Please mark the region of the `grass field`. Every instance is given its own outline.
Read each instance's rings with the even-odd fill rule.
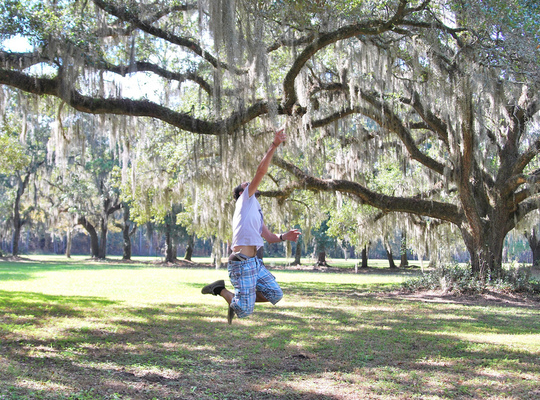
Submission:
[[[227,324],[225,302],[221,298],[199,294],[205,284],[217,279],[228,279],[226,271],[207,268],[173,268],[149,264],[95,263],[82,259],[41,258],[20,262],[0,262],[0,399],[321,399],[540,399],[540,303],[506,296],[477,299],[455,299],[442,296],[404,296],[390,290],[415,272],[411,270],[391,272],[383,268],[374,268],[357,274],[304,271],[272,270],[285,291],[285,298],[276,306],[258,305],[252,317]]]

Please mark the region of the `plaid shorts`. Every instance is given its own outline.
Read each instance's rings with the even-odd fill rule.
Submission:
[[[231,305],[239,318],[246,317],[253,314],[257,291],[261,292],[268,301],[275,305],[283,296],[282,290],[276,281],[274,276],[267,270],[262,261],[257,256],[243,261],[229,261],[228,266],[229,277],[235,289],[234,296]]]

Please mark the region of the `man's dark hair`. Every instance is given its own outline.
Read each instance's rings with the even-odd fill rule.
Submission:
[[[242,186],[242,184],[241,184],[234,188],[234,192],[233,195],[235,202],[239,198],[244,189]]]

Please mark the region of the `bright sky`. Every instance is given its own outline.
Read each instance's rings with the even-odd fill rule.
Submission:
[[[143,97],[153,101],[159,102],[159,96],[160,90],[155,84],[155,78],[148,74],[137,73],[137,79],[133,79],[133,77],[124,77],[114,74],[106,74],[105,79],[110,82],[115,82],[123,88],[123,92],[125,96],[136,99]],[[5,40],[0,41],[0,49],[15,52],[28,52],[33,50],[33,47],[26,38],[20,36],[16,36]],[[44,72],[44,65],[32,67],[30,72],[40,75]]]
[[[31,51],[33,48],[26,38],[20,36],[16,36],[2,41],[0,44],[1,48],[9,51],[18,52],[22,52]]]

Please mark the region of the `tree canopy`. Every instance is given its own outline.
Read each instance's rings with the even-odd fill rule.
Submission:
[[[1,7],[0,33],[3,38],[26,37],[32,50],[4,47],[0,54],[0,85],[58,103],[58,117],[67,133],[54,138],[57,150],[65,139],[73,144],[81,133],[77,112],[91,114],[100,119],[93,134],[111,137],[111,146],[123,148],[123,168],[137,164],[137,149],[153,137],[153,120],[170,127],[174,140],[189,148],[182,178],[176,184],[190,186],[196,221],[208,226],[230,218],[230,189],[250,176],[270,139],[272,130],[285,123],[290,136],[287,145],[274,161],[275,167],[264,194],[284,208],[279,217],[292,212],[302,191],[345,195],[384,214],[400,212],[410,216],[409,230],[447,223],[458,229],[471,256],[473,271],[482,274],[499,272],[504,238],[520,220],[539,207],[537,157],[540,146],[538,123],[539,42],[537,5],[531,1],[408,0],[308,1],[201,0],[197,2],[92,0],[87,2],[8,0]],[[399,176],[391,177],[389,188],[379,183],[387,161],[399,166]],[[228,224],[220,222],[217,234],[226,237]],[[57,163],[64,155],[56,154]]]

